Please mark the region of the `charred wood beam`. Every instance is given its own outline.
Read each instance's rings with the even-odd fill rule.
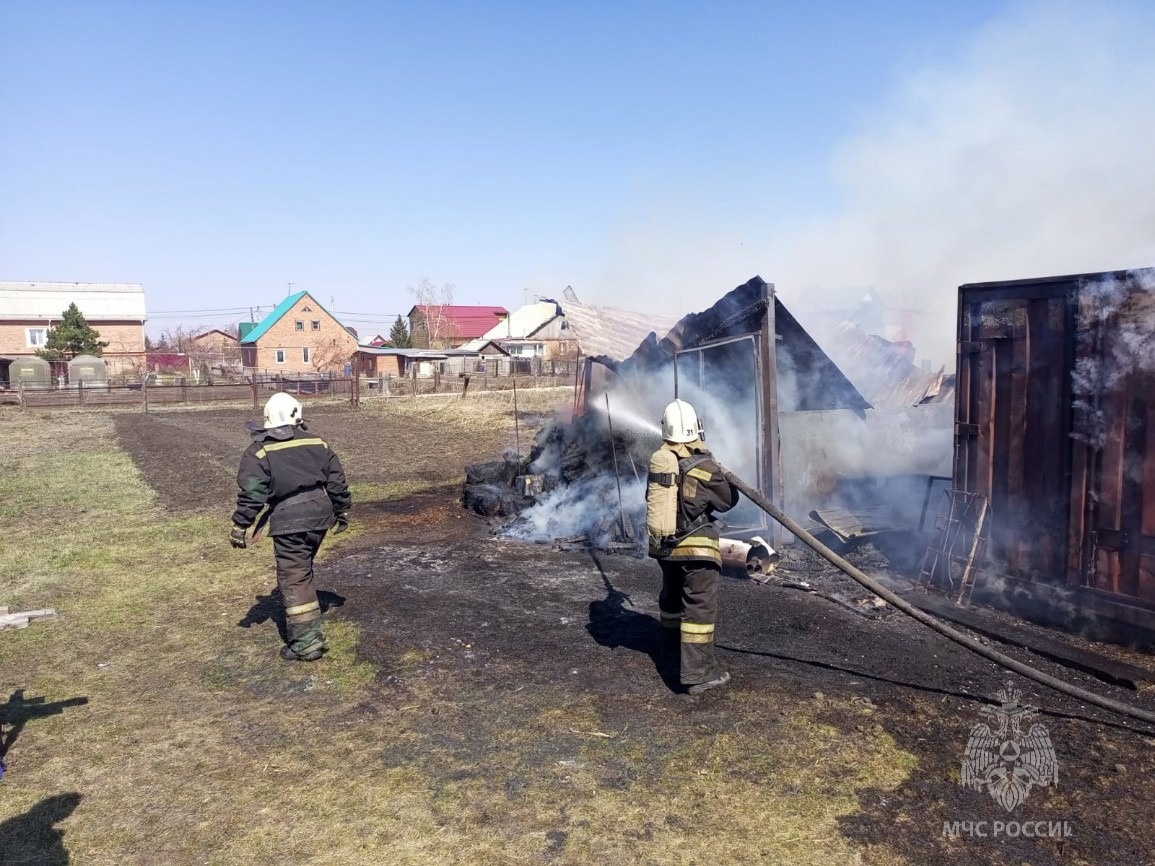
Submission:
[[[752,501],[821,556],[857,582],[899,610],[947,638],[979,655],[1027,678],[1077,699],[1114,712],[1155,725],[1155,712],[1110,699],[1078,687],[1040,671],[988,647],[920,610],[861,571],[848,561],[820,542],[803,527],[739,477],[720,466],[724,477]]]

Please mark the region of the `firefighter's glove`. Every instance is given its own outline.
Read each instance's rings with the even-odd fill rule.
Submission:
[[[649,537],[649,556],[653,558],[666,558],[672,553],[677,543],[677,537],[672,535],[660,537],[651,534]]]
[[[230,533],[229,539],[232,547],[239,549],[245,549],[248,545],[246,537],[246,528],[234,525]]]
[[[333,530],[335,534],[339,534],[348,529],[349,525],[348,513],[341,513],[336,515],[336,522]]]

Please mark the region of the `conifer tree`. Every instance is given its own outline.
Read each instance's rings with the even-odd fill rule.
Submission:
[[[391,329],[389,335],[389,340],[393,347],[398,348],[412,348],[412,343],[411,336],[406,324],[399,314]]]
[[[99,341],[100,333],[90,326],[75,303],[71,303],[62,315],[61,321],[49,330],[44,348],[35,353],[40,357],[51,362],[68,361],[79,355],[91,355],[99,357],[108,343]]]

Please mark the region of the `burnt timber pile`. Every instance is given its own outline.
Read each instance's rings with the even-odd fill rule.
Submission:
[[[578,416],[568,424],[555,419],[542,430],[527,459],[508,454],[501,460],[467,466],[463,498],[464,506],[484,516],[507,518],[500,530],[503,535],[540,542],[551,541],[560,548],[585,547],[640,556],[645,552],[644,482],[649,453],[658,443],[650,437],[633,436],[631,430],[615,431],[611,440],[606,415]]]

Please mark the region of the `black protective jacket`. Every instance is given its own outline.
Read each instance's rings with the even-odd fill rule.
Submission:
[[[352,504],[346,477],[338,458],[325,441],[308,433],[304,425],[254,430],[252,442],[242,456],[237,477],[238,490],[236,510],[232,517],[234,524],[243,527],[251,526],[264,506],[269,508],[268,535],[281,535],[330,529],[334,524],[336,514],[347,512]]]

